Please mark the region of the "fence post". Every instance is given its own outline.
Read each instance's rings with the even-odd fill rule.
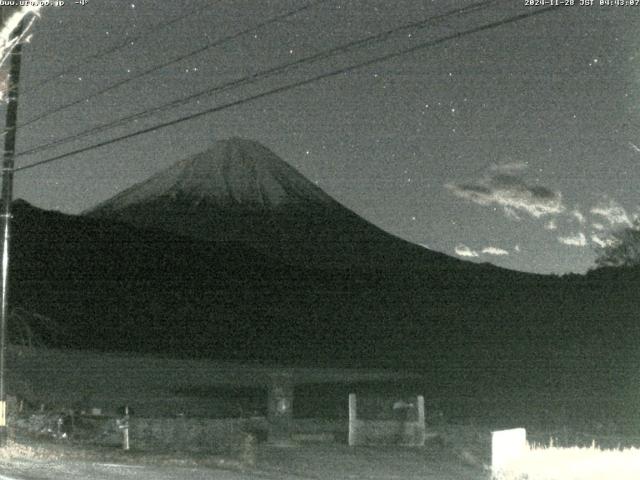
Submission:
[[[130,449],[129,428],[130,419],[129,412],[129,407],[125,405],[124,410],[124,415],[122,418],[116,419],[116,424],[119,430],[123,431],[123,450],[127,451]]]
[[[423,395],[417,395],[417,422],[419,435],[415,442],[419,446],[424,446],[426,438],[426,433],[425,410],[425,403]]]
[[[348,442],[349,446],[354,446],[357,442],[357,437],[356,433],[357,427],[356,428],[357,416],[357,398],[355,393],[350,393],[348,399],[349,397],[349,423]]]
[[[125,409],[125,414],[126,422],[124,426],[123,433],[123,449],[127,452],[130,448],[129,427],[129,415],[128,406],[126,406]]]

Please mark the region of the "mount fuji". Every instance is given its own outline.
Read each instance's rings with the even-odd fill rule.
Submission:
[[[267,148],[253,141],[234,138],[217,142],[208,150],[181,161],[86,212],[87,216],[125,222],[140,228],[164,231],[206,241],[245,243],[267,255],[276,257],[286,263],[312,267],[335,268],[403,266],[413,268],[416,256],[431,262],[444,263],[465,263],[402,240],[376,227],[340,204]]]

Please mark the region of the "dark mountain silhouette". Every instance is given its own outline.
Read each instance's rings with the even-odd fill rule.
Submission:
[[[12,304],[50,318],[63,326],[58,335],[43,331],[51,346],[151,352],[174,355],[277,362],[358,365],[411,364],[414,353],[405,351],[409,345],[419,348],[444,341],[437,335],[416,335],[424,325],[453,333],[457,327],[451,308],[463,314],[461,291],[468,302],[484,302],[489,271],[470,263],[470,271],[425,271],[382,268],[370,269],[363,273],[357,270],[316,268],[289,265],[239,242],[209,242],[156,230],[142,230],[124,223],[44,211],[23,202],[15,202],[12,259]]]

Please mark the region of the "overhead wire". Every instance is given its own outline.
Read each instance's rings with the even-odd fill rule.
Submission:
[[[81,104],[91,99],[120,87],[133,81],[194,56],[207,50],[222,45],[269,25],[276,23],[300,13],[304,11],[331,0],[317,0],[306,5],[268,19],[253,26],[242,30],[233,34],[225,36],[180,56],[149,68],[139,73],[116,82],[89,95],[66,103],[36,116],[18,125],[18,128],[22,128],[68,108]]]
[[[207,4],[204,6],[163,22],[159,22],[144,32],[134,36],[128,36],[121,42],[107,49],[87,56],[39,82],[23,93],[27,93],[36,90],[44,85],[76,70],[77,68],[121,50],[128,47],[144,38],[156,33],[159,30],[163,29],[208,9],[212,8],[213,4]]]
[[[53,157],[16,168],[15,172],[27,170],[64,159],[85,152],[175,125],[207,115],[296,88],[350,72],[354,70],[396,58],[411,53],[469,35],[488,30],[536,16],[556,8],[552,6],[547,6],[486,24],[458,32],[433,40],[425,42],[400,50],[317,75],[310,78],[298,81],[222,105],[214,107],[153,126],[71,151]]]
[[[202,97],[234,88],[261,80],[270,76],[282,73],[292,68],[316,62],[361,46],[383,41],[388,37],[403,31],[423,28],[443,19],[475,12],[496,3],[504,2],[506,0],[487,0],[462,8],[456,9],[418,21],[411,22],[391,29],[340,45],[324,51],[257,72],[251,75],[208,88],[192,94],[146,110],[129,115],[113,121],[98,125],[57,140],[22,151],[17,155],[22,156],[29,155],[74,141],[84,137],[123,125],[132,121],[146,117],[173,107],[182,105]]]

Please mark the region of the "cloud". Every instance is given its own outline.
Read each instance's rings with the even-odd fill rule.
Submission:
[[[586,218],[585,217],[579,210],[575,209],[576,210],[573,210],[572,214],[577,220],[580,224],[584,224],[586,222]]]
[[[463,244],[460,244],[455,247],[455,253],[460,256],[463,257],[477,257],[480,255],[475,251],[473,250],[469,247]]]
[[[507,218],[509,218],[516,221],[521,221],[521,218],[513,208],[509,207],[504,207],[504,212]]]
[[[557,230],[557,223],[555,219],[552,219],[544,225],[544,229],[547,230],[552,231]]]
[[[559,236],[558,241],[563,244],[569,246],[583,247],[587,245],[587,240],[585,235],[581,231],[577,234],[566,236]]]
[[[482,249],[482,253],[492,255],[502,256],[503,255],[509,255],[509,251],[496,247],[490,246]]]
[[[601,231],[605,229],[604,225],[596,222],[592,224],[592,228],[596,229],[594,230],[599,230]]]
[[[458,244],[455,248],[455,252],[458,256],[465,257],[475,258],[479,257],[481,253],[484,254],[499,256],[509,255],[508,251],[504,249],[492,246],[488,246],[483,248],[480,253],[463,244]]]
[[[600,235],[593,233],[595,234],[591,234],[591,241],[595,244],[600,247],[604,247],[609,246],[615,243],[614,239],[604,237]]]
[[[565,209],[561,194],[544,187],[528,185],[521,178],[508,174],[498,173],[490,177],[486,177],[474,183],[450,183],[445,185],[454,195],[484,206],[497,205],[515,210],[523,211],[536,218],[546,215],[562,213]]]
[[[520,251],[521,253],[521,247],[519,245],[515,245],[514,250],[519,253]]]
[[[602,217],[608,221],[611,226],[624,225],[631,227],[632,223],[625,209],[619,203],[612,199],[604,199],[595,206],[591,208],[590,212],[594,215]]]

